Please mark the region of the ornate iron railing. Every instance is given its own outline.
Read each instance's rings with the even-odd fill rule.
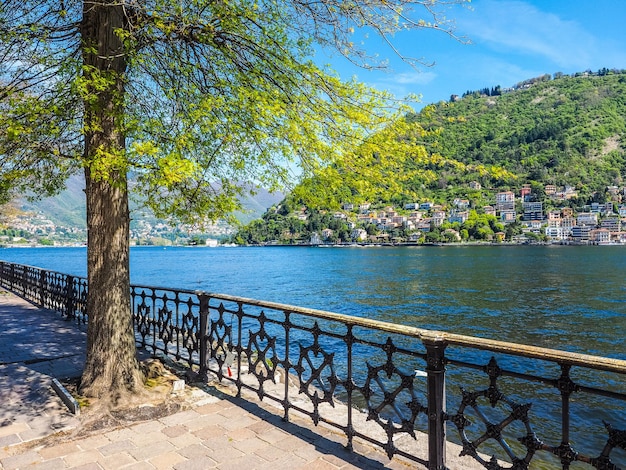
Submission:
[[[134,285],[131,294],[138,344],[156,354],[164,354],[182,362],[205,379],[210,375],[234,385],[240,395],[245,389],[280,406],[287,421],[292,410],[308,416],[316,424],[325,423],[344,434],[350,449],[356,437],[383,448],[389,457],[400,455],[432,469],[446,469],[446,447],[448,440],[460,445],[458,452],[486,469],[571,468],[626,469],[626,361],[415,328],[335,313],[218,294]],[[0,285],[34,302],[84,321],[85,279],[8,263],[0,263]]]

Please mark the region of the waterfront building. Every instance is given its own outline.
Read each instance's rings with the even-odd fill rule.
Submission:
[[[507,224],[514,223],[516,220],[516,214],[515,210],[501,210],[500,213],[500,219],[503,223]]]
[[[589,241],[590,237],[591,227],[587,225],[577,225],[571,228],[571,235],[574,241],[581,242],[585,242]]]
[[[492,206],[485,206],[484,205],[483,210],[486,215],[491,215],[496,216],[496,209]]]
[[[410,242],[415,243],[419,242],[421,238],[421,233],[412,233],[411,235],[410,233],[409,240]]]
[[[353,229],[351,233],[351,238],[356,241],[363,241],[367,239],[367,234],[366,230],[362,229]]]
[[[592,243],[597,244],[610,244],[610,232],[606,229],[601,228],[599,229],[591,230],[589,234],[589,239]]]
[[[523,219],[527,221],[532,220],[543,220],[543,202],[523,202],[522,204],[524,212]]]
[[[320,236],[317,232],[313,232],[311,235],[310,240],[310,244],[313,245],[318,245],[322,243],[322,240]]]
[[[532,232],[535,233],[540,233],[543,224],[541,220],[525,220],[524,222],[523,220],[523,225]]]
[[[604,219],[603,219],[600,224],[601,228],[606,229],[611,232],[617,233],[616,232],[621,232],[621,219],[617,217],[609,217]]]
[[[430,232],[431,224],[431,220],[429,217],[428,219],[424,219],[417,225],[417,229],[423,232]]]
[[[501,203],[514,202],[515,200],[515,196],[513,192],[509,191],[503,191],[505,192],[500,192],[496,194],[496,203]]]
[[[601,212],[601,208],[603,205],[601,207],[600,203],[594,202],[590,204],[592,205],[586,206],[590,212],[595,213],[599,213]]]
[[[502,212],[503,211],[514,211],[515,207],[515,196],[513,192],[509,191],[501,192],[496,194],[496,211]]]
[[[547,218],[549,225],[554,222],[558,220],[560,224],[561,216],[561,212],[559,211],[549,211],[547,215]]]
[[[577,221],[574,217],[570,216],[566,217],[562,217],[560,225],[563,230],[564,237],[568,237],[571,233],[572,228],[576,225]]]
[[[455,198],[453,201],[453,205],[459,210],[465,210],[469,208],[470,203],[468,199]]]
[[[461,224],[468,220],[469,215],[469,211],[461,211],[453,210],[450,215],[448,219],[449,223],[453,223],[457,222]]]
[[[569,231],[567,232],[560,226],[549,226],[545,228],[545,233],[548,238],[552,240],[562,240],[566,239],[569,235]]]
[[[446,219],[446,215],[445,211],[435,211],[433,214],[432,218],[432,222],[435,227],[441,226]]]
[[[587,212],[583,213],[579,213],[577,217],[577,225],[596,226],[598,223],[598,214],[593,212]]]

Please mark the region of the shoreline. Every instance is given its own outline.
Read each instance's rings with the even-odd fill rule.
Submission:
[[[312,244],[308,243],[290,244],[273,243],[238,245],[234,244],[202,245],[189,245],[183,244],[161,245],[135,245],[131,244],[130,248],[240,248],[276,247],[301,248],[369,248],[390,247],[394,248],[403,247],[475,247],[479,246],[490,247],[535,246],[617,246],[621,247],[626,246],[624,243],[602,243],[567,241],[541,242],[536,242],[455,242],[443,243],[439,242],[431,243],[402,242],[398,243],[349,243],[327,244]],[[80,244],[54,245],[32,244],[8,244],[0,245],[0,249],[22,248],[26,249],[49,248],[87,248],[87,243],[78,243]]]

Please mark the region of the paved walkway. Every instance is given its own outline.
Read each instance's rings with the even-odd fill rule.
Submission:
[[[390,460],[380,451],[369,446],[356,444],[354,453],[344,449],[345,437],[321,425],[316,427],[310,422],[292,415],[289,424],[280,420],[281,412],[266,403],[188,387],[186,392],[193,397],[190,408],[161,418],[109,428],[95,432],[81,432],[81,420],[70,413],[50,386],[52,376],[61,379],[80,376],[85,346],[85,333],[53,312],[41,310],[5,291],[0,291],[0,469],[178,469],[273,469],[405,469],[417,466],[397,459]],[[465,464],[450,467],[469,468]]]
[[[50,387],[51,375],[59,379],[79,376],[82,368],[86,334],[75,325],[64,320],[57,314],[41,310],[25,301],[0,289],[0,449],[45,437],[53,433],[75,428],[80,422],[66,408]]]
[[[324,469],[347,468],[408,468],[400,462],[391,462],[381,453],[367,447],[354,454],[344,450],[343,437],[321,427],[311,431],[298,422],[284,423],[279,416],[251,402],[226,396],[216,397],[199,391],[195,407],[165,417],[103,432],[77,440],[41,439],[57,433],[69,434],[80,426],[80,420],[69,412],[50,386],[52,376],[61,379],[79,376],[82,369],[85,345],[85,331],[64,320],[56,313],[42,310],[7,292],[0,292],[0,323],[2,327],[0,352],[0,467],[7,470],[27,468],[48,469],[78,468],[85,469],[209,469],[277,469],[315,468]]]

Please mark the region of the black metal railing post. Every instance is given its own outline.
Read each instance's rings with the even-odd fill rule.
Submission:
[[[289,398],[289,377],[290,369],[289,365],[290,333],[290,312],[286,311],[284,312],[285,318],[284,324],[285,330],[285,356],[283,365],[284,369],[284,396],[283,407],[284,411],[283,422],[289,422],[289,413],[291,404]]]
[[[204,293],[198,293],[199,305],[199,343],[199,360],[200,364],[199,373],[200,379],[205,383],[208,379],[208,369],[207,367],[209,354],[208,353],[209,344],[208,340],[209,306],[209,296]]]
[[[47,271],[43,270],[40,270],[39,275],[39,304],[41,308],[46,308],[47,292]]]
[[[74,277],[71,275],[67,275],[66,280],[66,291],[65,300],[66,314],[69,319],[73,319],[75,315],[74,314],[74,292],[73,288],[74,282]]]
[[[428,438],[429,470],[442,470],[446,469],[446,437],[445,416],[446,408],[445,385],[445,353],[446,343],[442,340],[425,340],[427,367],[426,366],[427,378],[428,404]]]
[[[9,287],[12,291],[14,289],[15,277],[15,264],[13,263],[11,263],[10,268],[10,280]]]
[[[355,431],[353,423],[353,393],[354,389],[353,372],[353,347],[355,339],[353,332],[354,325],[350,324],[347,324],[347,331],[345,339],[347,350],[347,376],[345,381],[347,396],[347,420],[346,433],[348,441],[346,446],[348,450],[353,451],[353,442],[355,434]]]

